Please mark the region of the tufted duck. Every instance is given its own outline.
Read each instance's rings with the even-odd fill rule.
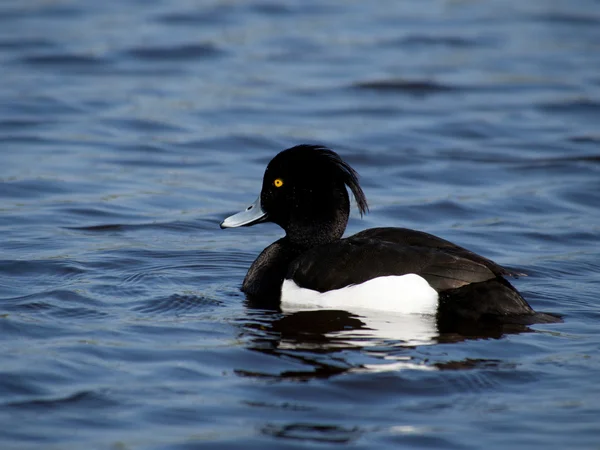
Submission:
[[[436,314],[450,320],[485,320],[522,323],[549,322],[557,321],[556,317],[536,312],[504,277],[518,275],[481,256],[443,239],[423,232],[402,228],[372,228],[342,239],[349,218],[350,203],[347,188],[352,192],[361,215],[368,211],[366,198],[359,184],[357,173],[336,153],[322,146],[298,145],[276,155],[266,167],[260,197],[243,211],[227,218],[221,224],[221,228],[248,226],[267,221],[274,222],[285,230],[286,235],[263,250],[250,268],[243,282],[242,289],[250,299],[320,309],[364,308],[401,313]]]

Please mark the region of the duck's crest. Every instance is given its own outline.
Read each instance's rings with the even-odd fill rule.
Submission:
[[[359,211],[362,216],[369,211],[367,200],[359,182],[359,174],[335,152],[325,146],[317,145],[313,145],[301,144],[287,150],[296,152],[300,151],[304,153],[309,152],[316,158],[320,160],[318,164],[322,164],[328,167],[331,172],[338,174],[344,183],[351,191],[355,199]]]

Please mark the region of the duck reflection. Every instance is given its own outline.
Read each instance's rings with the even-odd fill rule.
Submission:
[[[306,370],[284,371],[277,374],[239,370],[237,375],[266,378],[306,380],[316,378],[325,378],[349,372],[372,372],[395,371],[406,369],[427,371],[446,370],[465,370],[498,364],[497,360],[473,359],[436,362],[424,357],[418,348],[431,345],[453,343],[478,339],[498,339],[509,334],[533,332],[528,326],[523,324],[487,323],[488,324],[447,321],[435,316],[390,314],[374,311],[312,310],[283,311],[275,309],[260,309],[248,301],[249,320],[244,325],[244,333],[250,350],[302,363]]]
[[[435,344],[438,333],[435,315],[406,315],[370,310],[303,310],[286,310],[281,318],[273,326],[279,332],[282,338],[279,344],[293,348],[303,344],[303,340],[307,338],[323,346],[370,347],[389,343],[400,344],[406,347]]]

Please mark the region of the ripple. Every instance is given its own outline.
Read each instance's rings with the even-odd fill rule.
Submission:
[[[134,232],[138,230],[153,229],[159,230],[184,231],[211,230],[216,229],[217,221],[204,219],[193,222],[180,221],[166,222],[139,223],[133,224],[129,223],[119,224],[103,224],[86,226],[64,227],[66,229],[92,233]]]
[[[101,310],[103,304],[92,298],[73,291],[62,289],[45,291],[21,297],[17,297],[4,299],[3,309],[7,311],[35,314],[37,316],[46,315],[58,318],[69,319],[89,319],[89,320],[106,318],[108,314]]]
[[[433,94],[455,92],[464,89],[459,87],[428,80],[413,80],[392,79],[382,80],[356,82],[350,87],[363,90],[370,90],[383,93],[395,93],[417,95],[428,95]]]
[[[106,124],[116,128],[136,131],[141,132],[150,132],[173,133],[177,132],[180,133],[184,130],[178,125],[164,121],[136,118],[120,118],[118,119],[109,119],[103,120]]]
[[[17,303],[21,298],[26,299],[31,295],[45,295],[44,292],[49,292],[57,286],[63,286],[77,283],[90,273],[82,267],[80,263],[71,261],[43,260],[20,261],[6,260],[0,261],[0,288],[7,306],[13,300]],[[47,288],[49,291],[42,290]],[[23,296],[26,292],[28,295]]]
[[[47,121],[37,120],[39,119],[23,118],[17,118],[19,117],[1,120],[0,121],[0,131],[29,130],[27,129],[36,128],[45,125],[47,125]]]
[[[554,23],[559,23],[578,26],[585,25],[593,26],[600,25],[600,15],[590,12],[590,14],[580,14],[568,12],[548,12],[533,16],[538,20]]]
[[[129,56],[143,60],[158,61],[171,61],[188,60],[212,58],[223,55],[225,52],[214,44],[210,43],[190,44],[184,44],[168,47],[141,47],[132,49],[128,51]]]
[[[2,193],[0,197],[19,199],[30,199],[53,195],[60,195],[72,192],[69,185],[61,180],[45,179],[24,179],[12,181],[4,181],[0,179],[2,186]]]
[[[539,104],[538,108],[549,112],[560,113],[575,113],[587,116],[600,114],[600,102],[591,98],[582,97],[580,98],[572,98]]]
[[[96,69],[107,66],[111,61],[96,55],[86,54],[56,53],[51,53],[49,54],[32,55],[23,57],[22,56],[21,61],[26,64],[39,67],[45,67],[67,69]]]
[[[56,122],[56,117],[71,117],[80,115],[84,110],[81,105],[53,92],[32,92],[26,96],[22,96],[17,99],[11,99],[4,105],[0,105],[0,108],[5,107],[10,108],[10,116],[11,118],[17,115],[21,115],[33,119],[41,117],[44,122],[49,123]],[[41,140],[41,138],[34,135],[27,135],[21,137]],[[11,136],[2,136],[3,140]],[[54,142],[59,141],[56,138]]]
[[[573,142],[582,143],[600,143],[600,134],[597,135],[593,134],[590,134],[586,135],[582,135],[570,136],[568,139]],[[598,157],[593,157],[596,158],[600,158],[600,156],[596,156]]]
[[[361,429],[357,427],[347,427],[315,423],[290,423],[288,424],[266,424],[261,430],[262,433],[279,438],[321,443],[347,444],[357,440],[363,433]]]
[[[12,397],[25,396],[39,396],[48,394],[47,390],[41,388],[38,383],[31,379],[31,377],[22,376],[22,374],[10,373],[2,370],[0,378],[0,393],[7,394]]]
[[[75,19],[81,16],[84,10],[74,5],[58,3],[35,3],[25,7],[17,2],[5,2],[8,4],[3,4],[1,9],[0,20],[12,20],[24,18],[28,18],[32,16],[50,19],[59,19],[70,18]]]
[[[156,20],[169,25],[180,26],[188,26],[195,27],[199,25],[210,25],[210,26],[235,23],[235,15],[231,14],[231,6],[224,4],[216,3],[202,8],[196,8],[183,12],[179,10],[162,14],[157,17]]]
[[[458,36],[445,35],[429,35],[413,34],[398,40],[391,41],[394,44],[399,44],[410,48],[424,46],[424,47],[439,46],[459,48],[466,48],[486,46],[490,46],[490,40],[484,37],[470,38]]]
[[[20,39],[4,38],[0,38],[0,49],[13,50],[21,50],[44,49],[55,48],[55,43],[49,40],[40,38],[26,38]]]
[[[53,278],[72,279],[81,276],[86,272],[81,263],[71,260],[35,260],[0,260],[0,273],[11,276],[24,277],[29,277],[32,273],[36,276],[49,276]]]
[[[133,310],[144,313],[153,314],[170,314],[193,313],[210,308],[223,306],[222,302],[216,299],[210,298],[203,296],[174,294],[166,298],[157,298],[138,302],[133,308]]]
[[[64,397],[39,399],[8,403],[7,407],[16,409],[53,410],[56,408],[97,408],[116,407],[121,405],[109,397],[101,393],[93,391],[83,391],[74,393]]]

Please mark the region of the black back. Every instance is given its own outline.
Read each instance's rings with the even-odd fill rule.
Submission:
[[[536,314],[514,287],[502,277],[513,273],[495,263],[448,241],[423,232],[400,228],[376,228],[364,231],[345,239],[312,249],[296,258],[290,265],[286,278],[291,279],[301,287],[322,292],[362,283],[375,277],[413,273],[424,278],[440,295],[439,318],[447,325],[458,320],[513,320],[517,316],[531,316],[527,323],[546,321],[549,316]]]
[[[383,276],[413,273],[424,277],[431,286],[439,292],[493,279],[504,273],[504,269],[483,257],[471,258],[472,253],[460,247],[428,234],[400,228],[377,228],[364,231],[348,238],[309,250],[294,260],[288,269],[287,278],[293,279],[299,286],[321,292],[361,283],[370,279]]]

